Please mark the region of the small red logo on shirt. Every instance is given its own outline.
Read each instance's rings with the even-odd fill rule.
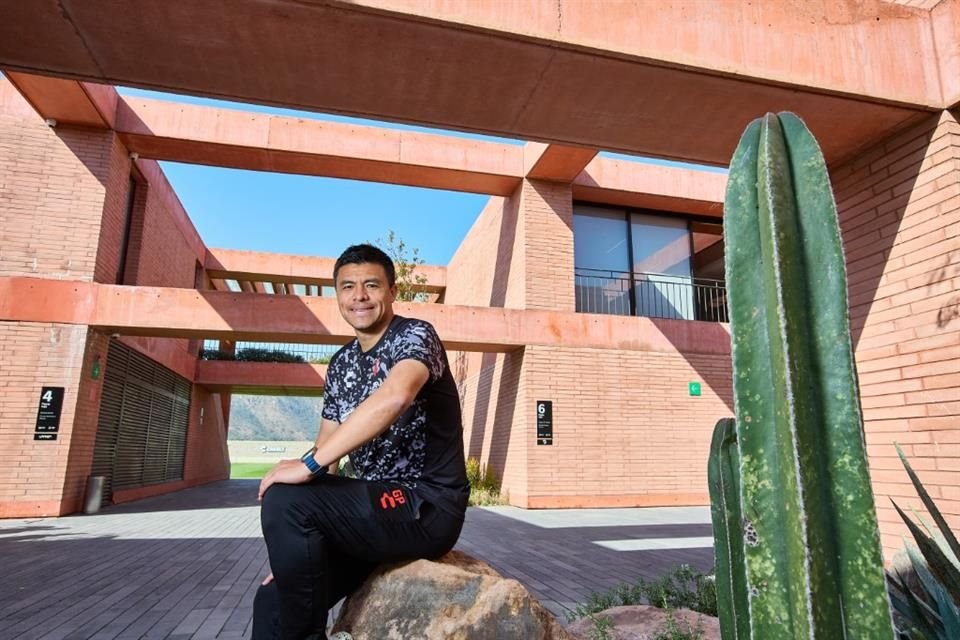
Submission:
[[[378,358],[374,361],[372,369],[373,375],[378,375],[380,368],[380,359]]]
[[[395,508],[399,505],[405,504],[406,500],[401,490],[393,490],[392,494],[385,491],[380,500],[381,508],[385,510]]]

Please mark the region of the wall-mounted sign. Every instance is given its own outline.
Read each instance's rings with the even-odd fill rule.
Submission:
[[[34,440],[56,440],[55,436],[51,438],[38,438],[36,435],[45,434],[51,435],[56,434],[59,430],[64,393],[64,387],[42,387],[35,429],[36,434]]]
[[[33,439],[36,441],[53,441],[57,440],[58,434],[56,433],[34,433]]]
[[[689,382],[688,387],[690,396],[701,396],[701,382]]]
[[[552,445],[553,435],[552,401],[541,400],[536,402],[537,445]]]

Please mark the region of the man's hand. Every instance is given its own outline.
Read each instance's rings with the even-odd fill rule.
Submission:
[[[264,477],[261,481],[258,494],[258,500],[262,500],[263,496],[270,486],[276,483],[287,484],[302,484],[308,482],[312,477],[310,471],[303,462],[298,459],[289,459],[278,462]]]

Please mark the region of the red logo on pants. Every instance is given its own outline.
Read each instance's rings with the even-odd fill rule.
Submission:
[[[393,490],[392,493],[384,492],[380,500],[381,508],[385,510],[395,508],[399,505],[405,504],[406,500],[401,490]]]

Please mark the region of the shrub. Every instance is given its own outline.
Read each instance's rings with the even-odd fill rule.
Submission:
[[[471,457],[466,460],[466,473],[471,489],[470,506],[492,506],[505,504],[501,491],[500,483],[493,471],[488,465],[484,465],[476,458]]]
[[[586,603],[579,604],[565,614],[570,621],[580,618],[588,617],[615,606],[627,606],[646,603],[669,609],[684,608],[717,617],[717,606],[715,582],[712,576],[703,574],[688,565],[684,564],[656,579],[650,581],[640,578],[635,585],[621,584],[604,593],[592,593]]]
[[[902,452],[897,445],[897,452],[920,498],[936,525],[935,533],[924,521],[921,529],[894,501],[894,506],[908,527],[917,545],[906,549],[907,561],[897,558],[891,571],[887,573],[888,588],[894,612],[894,620],[900,637],[915,640],[951,640],[960,637],[960,563],[960,544]]]
[[[673,610],[668,608],[668,613],[665,628],[657,633],[651,640],[702,640],[703,636],[703,629],[702,624],[698,621],[697,625],[693,626],[688,623],[679,624],[673,615]]]

